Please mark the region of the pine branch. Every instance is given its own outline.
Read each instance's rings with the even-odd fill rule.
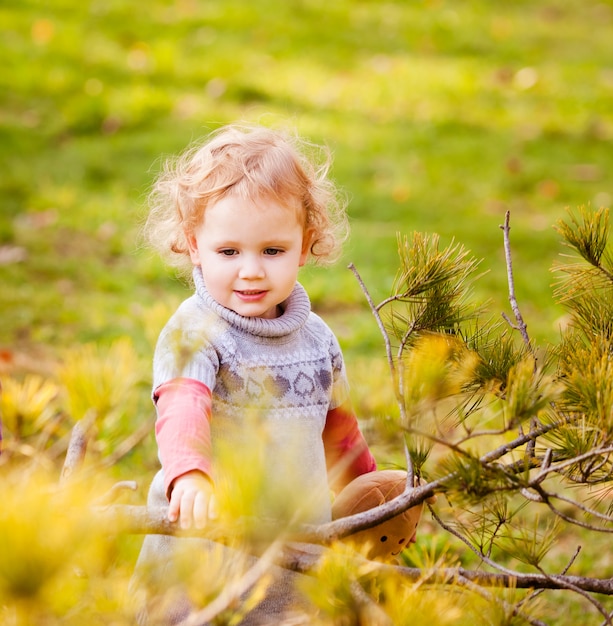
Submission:
[[[566,514],[557,508],[552,504],[551,500],[559,500],[571,505],[586,514],[597,518],[606,523],[613,524],[613,516],[603,514],[587,506],[580,502],[555,493],[545,491],[541,485],[529,485],[538,493],[539,501],[545,503],[556,516],[570,524],[596,532],[609,533],[613,533],[613,527],[604,527],[586,523]]]
[[[190,529],[184,530],[167,520],[167,507],[150,507],[135,505],[110,505],[102,507],[94,507],[96,518],[107,527],[119,532],[134,534],[165,534],[189,537],[197,537],[214,535],[220,537],[238,532],[243,525],[250,525],[250,519],[237,521],[235,528],[220,525],[211,520],[205,530]],[[293,539],[327,545],[356,532],[373,527],[409,509],[422,503],[434,495],[434,490],[441,483],[433,482],[406,491],[393,500],[373,509],[317,526],[311,525],[304,525],[291,534]],[[276,523],[272,520],[259,520],[259,524],[272,525]]]
[[[575,249],[585,261],[602,272],[609,282],[613,285],[613,275],[602,263],[603,258],[609,260],[606,254],[606,250],[608,238],[608,224],[609,210],[604,208],[594,211],[588,211],[582,206],[579,211],[581,220],[569,211],[570,223],[559,220],[555,229],[561,234],[565,241],[565,245]]]
[[[507,587],[545,589],[568,589],[570,585],[589,593],[597,593],[613,596],[613,578],[603,579],[593,577],[571,576],[566,575],[556,576],[537,574],[526,574],[503,568],[492,561],[487,561],[489,565],[503,571],[497,574],[459,568],[438,568],[426,571],[420,569],[376,563],[376,568],[383,572],[389,571],[403,576],[410,581],[425,580],[430,583],[445,584],[453,584],[460,576],[478,585],[488,587]],[[126,532],[134,534],[168,534],[184,537],[222,536],[219,530],[179,530],[176,524],[168,522],[165,508],[154,509],[140,506],[114,505],[95,510],[99,520],[106,528],[112,528],[117,532]],[[297,572],[307,573],[315,567],[326,548],[321,545],[294,543],[292,537],[292,543],[284,544],[281,555],[275,560],[278,565]],[[356,554],[353,560],[356,565],[367,560]],[[456,534],[453,529],[445,527],[452,534]],[[296,537],[298,542],[305,537]],[[375,562],[368,561],[373,567]],[[478,551],[479,558],[484,558]]]
[[[441,527],[454,536],[470,549],[478,558],[486,564],[501,572],[500,574],[488,574],[480,572],[462,570],[462,575],[470,579],[475,580],[471,575],[476,575],[476,581],[482,585],[514,586],[518,588],[567,589],[573,586],[586,592],[593,593],[601,593],[607,595],[613,595],[613,578],[601,579],[590,577],[568,576],[555,576],[539,574],[527,574],[514,571],[502,566],[479,551],[462,535],[442,520],[431,508],[431,513]],[[478,576],[484,575],[483,579]]]
[[[561,588],[573,591],[584,598],[595,607],[597,611],[603,615],[605,619],[605,624],[610,626],[612,622],[603,605],[599,602],[591,595],[579,586],[568,580],[568,577],[562,576],[550,575],[544,572],[541,567],[537,567],[543,576],[552,581],[558,582],[561,586]]]
[[[352,559],[357,568],[361,563],[367,563],[383,573],[390,572],[401,575],[411,582],[421,581],[434,584],[454,584],[460,576],[467,580],[484,587],[505,587],[527,589],[565,589],[564,584],[573,585],[589,593],[600,593],[609,596],[613,595],[613,578],[603,579],[588,577],[565,575],[552,577],[541,574],[528,574],[509,570],[505,573],[490,573],[479,570],[470,570],[462,567],[452,568],[431,568],[426,571],[419,568],[415,568],[368,561],[356,554]],[[293,545],[284,547],[283,559],[278,563],[288,569],[302,573],[308,573],[317,563],[325,549],[304,551]]]

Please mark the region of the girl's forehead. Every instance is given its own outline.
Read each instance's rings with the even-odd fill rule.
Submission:
[[[305,225],[306,221],[306,209],[300,200],[292,195],[285,198],[281,198],[268,194],[258,194],[250,195],[236,192],[231,190],[220,197],[209,202],[203,211],[202,218],[204,222],[207,212],[221,210],[231,211],[242,208],[257,213],[263,214],[271,212],[294,214],[301,225]]]

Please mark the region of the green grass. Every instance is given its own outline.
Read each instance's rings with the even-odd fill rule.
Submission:
[[[438,232],[445,243],[454,238],[472,250],[487,271],[476,296],[492,301],[492,316],[506,308],[506,279],[500,225],[510,209],[517,294],[530,329],[539,341],[555,340],[560,309],[552,304],[550,265],[561,250],[551,225],[570,207],[611,203],[613,69],[610,65],[612,2],[518,2],[502,6],[487,2],[211,2],[204,5],[155,1],[144,10],[137,2],[78,3],[64,0],[52,4],[32,1],[0,9],[3,24],[0,135],[2,213],[0,219],[0,243],[21,248],[25,261],[2,265],[0,344],[47,347],[140,333],[137,312],[170,293],[186,293],[167,270],[140,249],[137,237],[147,189],[163,155],[172,154],[217,125],[236,119],[291,125],[313,140],[327,143],[335,152],[334,176],[349,194],[353,236],[342,263],[332,270],[304,272],[316,306],[330,313],[333,326],[348,306],[368,317],[359,288],[345,269],[346,261],[354,261],[376,297],[388,293],[396,268],[396,232]],[[367,352],[377,345],[375,324],[369,338],[345,332],[347,349]]]

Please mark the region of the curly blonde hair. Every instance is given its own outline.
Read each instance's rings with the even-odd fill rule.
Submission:
[[[202,223],[207,206],[230,194],[247,199],[270,198],[289,208],[297,207],[311,257],[315,263],[325,264],[334,260],[348,231],[345,202],[328,176],[331,160],[329,151],[283,131],[273,130],[265,127],[234,124],[222,127],[208,136],[205,141],[189,148],[176,159],[169,159],[154,184],[149,197],[150,210],[144,229],[145,238],[170,264],[185,270],[191,268],[187,236]]]

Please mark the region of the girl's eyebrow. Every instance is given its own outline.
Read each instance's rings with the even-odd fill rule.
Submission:
[[[277,239],[272,239],[263,241],[258,243],[258,247],[264,248],[277,247],[288,247],[293,244],[293,239],[288,238],[288,239],[279,238]],[[215,247],[231,247],[235,248],[244,246],[241,242],[234,240],[226,239],[228,240],[221,240],[213,243]]]

